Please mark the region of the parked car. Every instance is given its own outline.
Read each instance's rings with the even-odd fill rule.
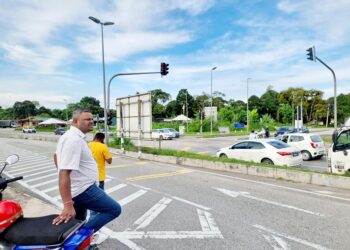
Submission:
[[[313,158],[319,158],[323,157],[326,153],[326,151],[324,143],[321,137],[321,136],[315,134],[297,133],[293,133],[291,134],[286,134],[278,136],[277,138],[282,141],[293,146],[297,147],[301,152],[303,160],[306,161],[310,160]]]
[[[176,130],[172,128],[165,128],[174,134],[175,136],[175,138],[179,138],[180,136],[179,132]]]
[[[165,140],[172,140],[175,136],[175,134],[167,129],[154,129],[153,128],[152,133],[151,137],[154,139]]]
[[[282,135],[286,133],[289,133],[293,131],[293,128],[289,127],[279,127],[275,133],[274,136],[277,137],[278,135]]]
[[[296,128],[291,128],[291,131],[288,133],[309,133],[309,132],[308,128],[307,128],[303,126],[304,127],[298,128],[300,129]]]
[[[281,141],[273,139],[255,139],[253,140],[248,140],[242,141],[232,146],[223,148],[219,150],[216,154],[217,157],[232,158],[246,161],[250,161],[260,163],[265,163],[277,165],[297,166],[302,163],[302,158],[301,153],[299,149],[293,146],[287,144]]]
[[[36,133],[36,129],[33,127],[23,127],[22,130],[23,133]]]
[[[54,132],[55,135],[63,135],[65,133],[65,129],[63,128],[57,128]]]

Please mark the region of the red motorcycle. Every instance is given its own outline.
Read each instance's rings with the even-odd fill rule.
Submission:
[[[80,221],[72,218],[68,223],[63,223],[59,225],[53,225],[51,221],[59,215],[55,214],[41,217],[29,218],[24,218],[22,208],[17,202],[9,200],[2,200],[2,193],[6,188],[8,183],[17,181],[23,179],[23,176],[10,179],[3,178],[2,173],[5,168],[17,162],[19,159],[18,155],[13,154],[6,159],[3,167],[0,173],[0,249],[28,250],[29,249],[53,249],[57,250],[61,249],[68,250],[85,250],[90,248],[94,230],[84,227],[85,221]]]

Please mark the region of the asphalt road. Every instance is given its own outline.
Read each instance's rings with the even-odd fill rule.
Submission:
[[[223,172],[206,171],[169,164],[131,159],[114,155],[113,163],[107,170],[106,192],[121,203],[123,208],[122,215],[104,229],[111,237],[101,245],[100,249],[283,249],[348,249],[350,242],[349,236],[350,230],[350,218],[346,213],[350,208],[350,193],[346,190],[287,182],[280,180],[268,179]],[[52,157],[56,143],[52,142],[9,139],[0,138],[0,160],[12,153],[17,153],[21,159],[17,164],[6,170],[8,175],[15,176],[24,175],[24,179],[20,184],[54,204],[61,204],[57,183],[57,172],[53,164]]]

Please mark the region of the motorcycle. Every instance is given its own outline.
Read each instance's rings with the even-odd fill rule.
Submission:
[[[1,175],[6,167],[16,163],[19,159],[19,156],[14,154],[6,158],[3,168],[0,173],[0,249],[27,250],[32,249],[79,250],[85,250],[90,248],[91,243],[93,236],[93,230],[84,227],[85,221],[73,219],[66,223],[62,223],[59,225],[53,225],[51,221],[59,215],[56,214],[32,218],[24,218],[22,208],[17,202],[9,200],[2,200],[2,192],[7,188],[7,184],[13,182],[23,179],[23,176],[7,179]]]

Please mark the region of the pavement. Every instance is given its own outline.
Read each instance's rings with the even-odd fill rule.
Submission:
[[[51,214],[59,214],[61,210],[53,205],[38,198],[27,190],[23,188],[17,184],[10,184],[4,192],[3,195],[3,200],[13,200],[19,203],[23,210],[25,217],[36,217],[43,216]]]

